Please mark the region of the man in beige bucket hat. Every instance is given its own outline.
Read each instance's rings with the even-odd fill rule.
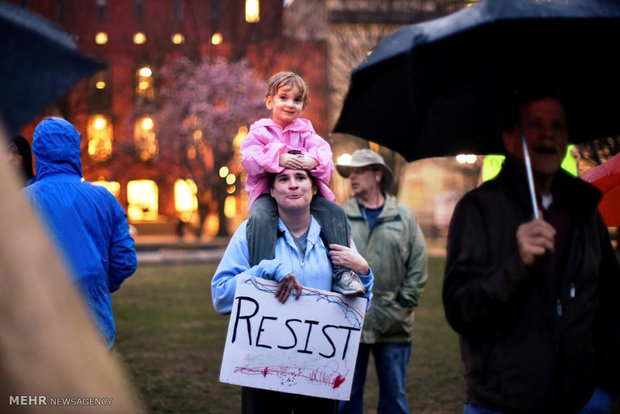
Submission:
[[[353,153],[351,161],[347,164],[337,164],[336,167],[339,173],[345,178],[349,178],[352,171],[361,168],[365,168],[377,170],[382,172],[379,182],[381,187],[381,191],[384,193],[393,181],[393,174],[390,168],[385,163],[382,156],[375,152],[369,149],[359,149]],[[375,180],[380,177],[376,175]]]
[[[355,370],[350,401],[341,402],[340,413],[363,413],[363,393],[369,356],[372,351],[379,382],[379,413],[410,413],[405,392],[406,368],[411,354],[414,317],[414,312],[427,279],[427,262],[423,234],[413,213],[386,192],[393,180],[393,174],[380,155],[369,149],[360,149],[353,153],[350,163],[336,165],[337,170],[344,178],[350,178],[353,195],[343,206],[351,225],[351,233],[358,250],[367,260],[375,276],[372,301],[365,318]]]

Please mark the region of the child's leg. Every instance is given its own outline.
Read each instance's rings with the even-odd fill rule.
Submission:
[[[311,213],[320,224],[327,249],[329,244],[340,244],[348,247],[350,244],[351,233],[349,221],[343,208],[321,196],[315,196],[312,201],[311,206]],[[332,264],[332,290],[347,295],[363,294],[365,290],[358,276],[351,270],[345,267]]]
[[[273,259],[275,255],[275,246],[277,238],[278,222],[277,206],[274,200],[271,196],[265,194],[256,199],[251,208],[247,224],[246,233],[248,243],[250,267],[256,265],[263,259]]]
[[[311,205],[311,213],[319,223],[324,234],[326,241],[330,244],[334,243],[346,246],[350,246],[350,224],[343,208],[335,203],[321,196],[314,196]]]

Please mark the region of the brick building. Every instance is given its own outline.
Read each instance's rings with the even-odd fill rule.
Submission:
[[[288,36],[284,26],[284,8],[282,0],[23,0],[11,2],[25,7],[57,24],[73,35],[80,50],[108,64],[106,70],[76,84],[69,93],[40,116],[58,115],[67,118],[82,134],[82,161],[85,179],[103,184],[112,191],[127,210],[129,219],[143,234],[175,228],[180,213],[196,225],[197,215],[191,206],[192,188],[178,181],[188,182],[189,174],[170,175],[170,169],[158,162],[157,128],[147,118],[133,119],[134,106],[139,99],[156,101],[158,94],[158,69],[176,55],[183,55],[195,60],[205,57],[223,57],[232,61],[247,57],[252,68],[261,74],[265,80],[273,73],[280,70],[294,70],[305,78],[310,87],[311,103],[303,114],[313,122],[318,133],[327,137],[328,130],[326,41],[319,39],[301,39]],[[247,214],[246,195],[242,183],[227,199],[232,207],[227,209],[225,228],[232,230]],[[212,205],[206,224],[206,235],[215,235],[222,219],[216,214],[217,206]],[[22,132],[29,140],[39,118]],[[241,165],[233,165],[229,169],[242,175]],[[213,165],[213,174],[218,174],[219,165]]]

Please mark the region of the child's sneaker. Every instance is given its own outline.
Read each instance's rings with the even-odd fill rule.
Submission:
[[[365,289],[358,275],[351,270],[347,270],[336,277],[333,282],[332,290],[336,292],[340,293],[346,296],[351,296],[365,293]]]

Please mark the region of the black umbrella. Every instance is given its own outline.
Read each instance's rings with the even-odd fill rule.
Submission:
[[[517,89],[534,84],[546,83],[561,89],[569,122],[571,141],[577,143],[597,138],[620,134],[620,76],[615,63],[620,37],[620,0],[486,0],[474,6],[432,21],[403,27],[376,47],[372,54],[353,71],[349,90],[340,116],[334,131],[356,135],[392,148],[410,161],[428,157],[454,155],[461,153],[485,154],[502,152],[500,103]]]
[[[0,1],[0,116],[10,135],[15,134],[37,114],[49,105],[79,79],[97,71],[104,69],[105,65],[83,55],[78,50],[71,36],[48,21],[23,9]]]

